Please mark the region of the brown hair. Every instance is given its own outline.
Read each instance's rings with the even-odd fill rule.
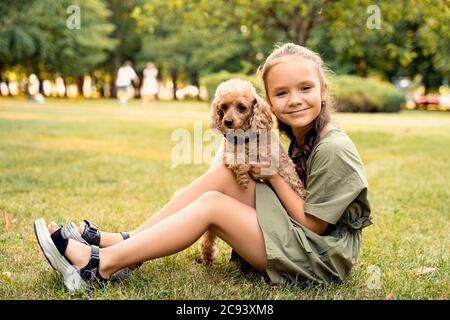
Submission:
[[[267,100],[270,104],[267,87],[267,75],[270,69],[282,58],[291,56],[303,58],[311,61],[315,64],[322,89],[327,82],[325,75],[328,70],[321,59],[320,55],[305,47],[291,43],[276,46],[272,53],[268,56],[264,63],[258,69],[258,73],[263,81]],[[293,158],[298,175],[306,187],[307,173],[306,163],[313,149],[320,139],[319,134],[322,130],[331,120],[331,110],[334,106],[328,89],[327,96],[321,101],[321,110],[312,127],[306,134],[304,142],[300,147],[301,151],[300,155]],[[290,126],[277,118],[277,124],[281,134],[285,134],[290,140],[291,144],[296,143],[296,139]]]

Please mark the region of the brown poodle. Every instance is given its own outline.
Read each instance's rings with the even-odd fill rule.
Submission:
[[[278,140],[275,134],[271,131],[273,122],[270,107],[266,101],[258,95],[255,88],[250,82],[237,79],[231,79],[220,84],[217,88],[211,110],[211,127],[219,130],[224,136],[223,143],[212,165],[223,163],[235,173],[239,184],[244,188],[248,186],[250,165],[259,162],[266,162],[272,164],[268,171],[277,172],[300,197],[304,198],[305,194],[304,188],[293,163]],[[215,243],[216,235],[208,230],[200,239],[200,249],[203,261],[213,264],[217,251],[217,247]]]

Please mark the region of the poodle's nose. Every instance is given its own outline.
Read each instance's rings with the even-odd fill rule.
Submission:
[[[228,119],[224,120],[224,122],[227,127],[231,127],[233,123],[233,120],[231,119]]]

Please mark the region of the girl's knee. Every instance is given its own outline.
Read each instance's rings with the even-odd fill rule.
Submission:
[[[208,191],[200,195],[196,200],[198,206],[201,210],[198,211],[198,215],[199,213],[205,221],[206,220],[208,223],[212,223],[212,220],[222,206],[223,200],[225,199],[226,195],[220,192],[216,191]]]
[[[225,196],[226,195],[218,191],[208,191],[206,192],[205,192],[198,197],[197,201],[201,202],[202,205],[207,206],[217,206],[218,202],[222,200]]]

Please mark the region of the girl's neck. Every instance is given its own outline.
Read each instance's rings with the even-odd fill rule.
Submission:
[[[304,127],[300,128],[292,128],[293,133],[296,139],[296,141],[298,145],[302,145],[304,142],[304,140],[308,131],[313,127],[315,122],[313,121],[308,125]]]
[[[302,145],[306,136],[307,132],[314,126],[314,122],[313,122],[306,127],[302,128],[293,128],[293,133],[296,139],[297,145]],[[325,126],[319,134],[320,138],[322,138],[327,132],[336,127],[330,122]]]

